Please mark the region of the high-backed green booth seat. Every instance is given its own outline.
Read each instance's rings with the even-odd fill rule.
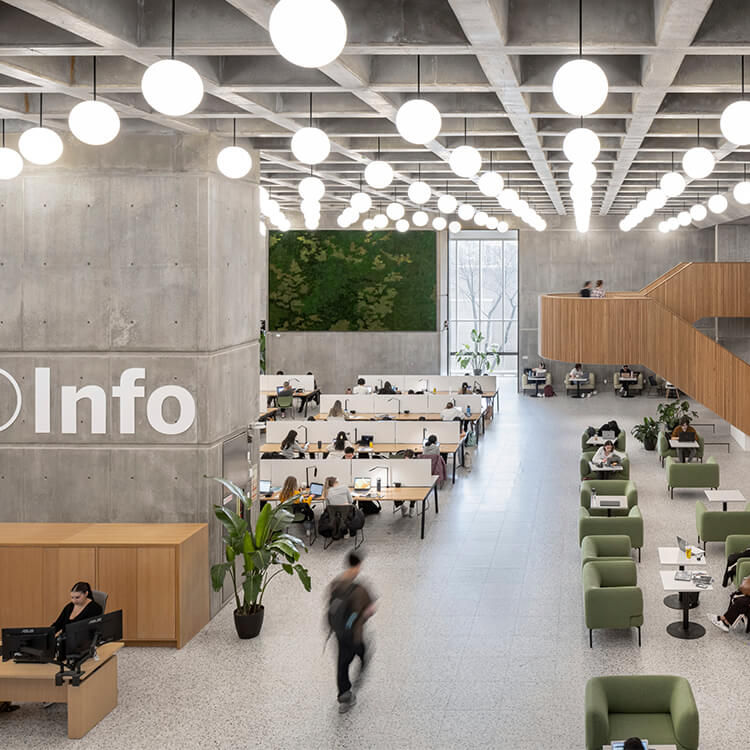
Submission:
[[[591,469],[589,463],[595,455],[596,451],[589,450],[582,453],[579,462],[579,472],[581,480],[592,479],[598,478],[599,471]],[[623,469],[616,472],[607,472],[618,479],[623,480],[629,479],[630,469],[630,463],[627,454],[622,454],[621,460]]]
[[[719,465],[713,457],[708,458],[704,463],[682,463],[673,458],[669,457],[665,460],[668,489],[672,498],[675,488],[693,488],[718,489],[720,482],[720,474]]]
[[[594,677],[587,682],[585,694],[585,732],[586,750],[599,750],[613,740],[623,740],[633,736],[647,739],[650,745],[673,745],[679,750],[699,750],[699,714],[690,685],[684,677],[665,675],[624,675]]]
[[[626,435],[625,431],[621,430],[614,442],[616,451],[624,452],[626,449]],[[589,445],[588,442],[590,436],[587,431],[584,431],[581,438],[581,447],[583,451],[587,451],[594,450],[600,446]]]
[[[678,452],[676,448],[672,448],[669,443],[669,435],[663,431],[660,431],[657,439],[657,451],[663,467],[666,457],[678,458]],[[699,446],[696,450],[696,456],[702,463],[704,456],[705,448],[704,439],[697,433],[697,441]]]
[[[640,550],[643,546],[644,534],[644,526],[642,516],[637,505],[629,510],[627,517],[601,517],[591,516],[587,508],[579,507],[579,545],[582,544],[584,538],[593,535],[624,535],[629,537],[633,548],[637,548],[640,561]]]
[[[641,642],[640,628],[643,623],[643,597],[641,589],[637,585],[636,566],[634,560],[597,560],[587,562],[583,568],[583,590],[585,622],[589,632],[590,648],[593,644],[592,630],[607,628],[637,628],[639,647]]]
[[[636,382],[629,381],[628,384],[629,391],[632,393],[641,393],[644,386],[644,381],[642,373],[638,373]],[[619,391],[622,385],[620,378],[620,372],[616,371],[613,375],[613,387],[616,394]]]
[[[603,480],[584,480],[580,486],[580,505],[590,510],[591,516],[623,516],[627,515],[630,509],[638,504],[638,494],[634,481],[622,479],[605,479]],[[627,508],[622,509],[612,508],[609,514],[607,509],[591,509],[591,497],[592,489],[596,491],[598,497],[611,496],[627,496]]]
[[[596,377],[594,372],[587,372],[588,378],[586,381],[581,381],[579,386],[576,382],[571,380],[570,374],[566,375],[565,380],[565,384],[566,394],[571,392],[576,393],[580,387],[580,392],[595,391],[596,383]]]
[[[750,503],[747,504],[744,511],[732,511],[708,510],[702,501],[696,501],[696,525],[699,541],[705,542],[725,542],[730,535],[750,534]]]
[[[736,534],[732,533],[726,537],[725,544],[725,560],[732,554],[738,553],[750,548],[750,533],[746,534]]]
[[[632,544],[629,536],[616,534],[610,535],[597,534],[584,537],[581,543],[581,561],[582,569],[588,561],[606,560],[632,560],[631,553]]]
[[[552,385],[552,374],[548,371],[545,376],[544,382],[540,381],[534,382],[529,382],[527,374],[524,372],[522,376],[522,391],[537,391],[537,385],[539,393],[543,392],[545,385]]]

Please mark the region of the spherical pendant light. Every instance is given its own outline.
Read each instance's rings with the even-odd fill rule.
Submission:
[[[359,215],[354,209],[350,207],[346,207],[342,213],[344,217],[350,225],[358,221],[359,219]]]
[[[116,111],[107,103],[96,100],[81,101],[74,106],[69,115],[68,119],[70,130],[77,139],[89,145],[103,145],[112,141],[120,131],[120,120]]]
[[[49,165],[58,160],[63,151],[63,143],[58,134],[49,128],[43,127],[32,127],[21,134],[18,144],[21,155],[28,161],[37,165]]]
[[[346,22],[339,8],[330,0],[280,0],[275,6],[269,19],[269,30],[272,42],[281,56],[296,65],[309,68],[320,68],[332,62],[342,53],[347,40],[347,27]]]
[[[460,232],[462,227],[459,221],[453,220],[448,224],[448,229],[451,234],[456,234]]]
[[[642,218],[648,218],[654,214],[654,208],[645,200],[640,200],[637,207],[639,213]]]
[[[304,222],[306,229],[313,231],[319,228],[319,219],[312,217],[305,217]]]
[[[504,186],[504,181],[501,175],[494,171],[489,171],[482,174],[478,182],[479,190],[485,195],[489,197],[497,197],[500,193]]]
[[[720,194],[715,194],[710,197],[708,201],[708,207],[711,212],[717,214],[723,213],[728,208],[728,202],[724,196]]]
[[[462,203],[458,208],[458,217],[464,221],[468,221],[472,219],[475,213],[475,209],[471,204],[467,203]]]
[[[677,214],[677,220],[679,225],[683,227],[689,226],[692,220],[689,212],[685,210],[682,211]]]
[[[600,142],[598,136],[588,128],[581,127],[571,130],[565,137],[563,143],[563,151],[566,158],[572,162],[592,162],[596,159],[600,152]]]
[[[511,188],[504,188],[498,197],[498,201],[504,210],[510,210],[514,204],[518,201],[519,197],[517,191]]]
[[[546,229],[547,225],[546,221],[540,217],[538,221],[535,226],[535,229],[540,232],[542,232]]]
[[[307,199],[303,199],[300,204],[300,211],[305,215],[311,214],[315,214],[320,215],[321,209],[321,203],[317,200]]]
[[[348,228],[350,225],[345,216],[342,214],[338,216],[336,220],[339,227],[344,228]]]
[[[371,162],[365,167],[364,175],[366,182],[372,187],[376,189],[383,189],[387,187],[392,183],[393,177],[393,170],[387,162],[376,160]]]
[[[278,203],[275,199],[269,198],[266,202],[266,210],[264,212],[267,217],[271,217],[275,216],[280,213],[280,207]]]
[[[678,197],[684,190],[686,185],[685,181],[681,174],[672,171],[663,175],[660,181],[660,186],[661,188],[668,198]]]
[[[403,205],[395,201],[388,204],[386,208],[386,213],[387,217],[393,221],[399,220],[403,218],[405,214],[405,209]]]
[[[301,198],[315,201],[319,201],[325,195],[325,186],[322,180],[314,176],[308,176],[301,180],[298,186],[298,191]]]
[[[433,228],[437,231],[442,231],[447,227],[447,222],[445,218],[441,216],[437,216],[432,220],[432,224]]]
[[[704,147],[697,146],[688,150],[683,156],[682,165],[685,172],[691,179],[701,179],[707,177],[713,169],[715,164],[715,160],[711,152]]]
[[[575,218],[576,226],[579,233],[587,233],[589,229],[590,223],[590,212],[575,212]]]
[[[743,180],[735,185],[733,189],[733,196],[736,201],[741,204],[746,204],[750,203],[750,182]]]
[[[507,222],[503,220],[498,221],[497,231],[502,234],[503,234],[507,232],[509,228],[509,226]]]
[[[203,83],[199,74],[189,65],[183,61],[172,59],[163,59],[154,63],[147,68],[142,77],[141,84],[142,93],[150,106],[160,113],[171,116],[183,116],[195,110],[201,103],[204,93]]]
[[[14,178],[20,174],[23,168],[23,160],[18,152],[13,149],[5,147],[0,147],[0,180],[9,180]]]
[[[667,224],[670,231],[674,231],[678,229],[680,225],[678,219],[674,216],[667,219]]]
[[[646,202],[655,210],[661,209],[667,203],[667,196],[663,190],[659,188],[654,188],[649,190],[646,196]]]
[[[388,219],[386,215],[382,213],[375,214],[374,220],[374,225],[376,229],[384,229],[388,224]]]
[[[409,185],[408,192],[409,199],[413,202],[419,205],[428,202],[431,196],[431,190],[428,184],[420,180],[419,180]]]
[[[489,218],[487,213],[481,210],[480,210],[475,213],[473,218],[475,223],[479,226],[486,226],[487,220]]]
[[[597,174],[596,168],[591,162],[579,161],[572,164],[569,170],[569,177],[572,184],[578,184],[590,186],[595,182]]]
[[[267,228],[265,222],[261,220],[260,222],[259,220],[259,234],[263,237],[265,237],[267,233]]]
[[[368,217],[363,221],[363,225],[362,225],[364,230],[369,232],[374,230],[375,227],[373,219]]]
[[[457,203],[456,198],[448,194],[440,196],[437,203],[438,209],[442,214],[451,214],[456,211]]]
[[[489,216],[486,223],[486,229],[493,230],[497,229],[498,223],[499,223],[497,218],[493,216]]]
[[[358,213],[362,214],[367,212],[371,209],[372,201],[369,195],[363,192],[355,192],[350,199],[350,204]]]
[[[325,132],[318,128],[314,127],[304,127],[297,131],[293,136],[291,140],[291,149],[296,159],[304,164],[314,165],[324,161],[328,156],[330,152],[330,141]]]
[[[554,98],[563,111],[575,116],[586,116],[596,111],[603,105],[608,93],[608,80],[602,69],[595,63],[586,59],[579,58],[566,63],[559,68],[553,79],[552,89]]]
[[[396,126],[399,133],[405,140],[413,144],[423,145],[435,139],[439,134],[442,122],[440,113],[432,103],[420,98],[407,101],[401,105],[396,114]]]
[[[453,150],[449,159],[449,164],[454,173],[459,177],[470,178],[476,175],[481,168],[482,162],[481,155],[477,149],[467,145],[462,145]]]
[[[632,227],[630,223],[626,217],[619,222],[619,227],[621,231],[626,232],[630,231]]]
[[[527,202],[520,199],[514,203],[515,204],[511,207],[511,211],[515,217],[520,217],[525,208],[524,206],[528,206]]]
[[[658,225],[658,230],[662,233],[668,233],[670,230],[667,221],[660,221]]]
[[[689,211],[691,218],[695,221],[701,221],[705,219],[707,215],[707,209],[701,204],[697,204],[692,205]]]
[[[217,166],[221,173],[229,178],[236,179],[241,178],[247,175],[252,167],[252,157],[244,148],[236,146],[227,146],[221,150],[217,156]]]
[[[395,226],[397,231],[402,233],[405,232],[409,229],[409,221],[404,218],[397,220]]]
[[[412,217],[412,222],[415,226],[420,227],[424,227],[428,222],[429,218],[426,212],[420,210],[414,213]]]
[[[593,194],[592,188],[590,186],[582,185],[573,185],[570,190],[571,199],[574,204],[581,203],[588,203],[592,200]]]
[[[720,119],[720,128],[724,138],[734,144],[739,145],[746,145],[750,144],[750,101],[740,100],[732,103],[725,108]]]

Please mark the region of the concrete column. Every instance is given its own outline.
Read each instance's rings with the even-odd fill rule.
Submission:
[[[94,150],[67,139],[64,160],[51,167],[25,170],[22,177],[0,185],[0,365],[11,377],[0,377],[0,427],[10,418],[17,403],[14,380],[23,398],[17,418],[0,433],[0,521],[125,522],[211,522],[211,562],[221,556],[220,534],[211,506],[222,499],[219,486],[203,477],[223,473],[223,442],[244,431],[256,415],[258,400],[258,339],[261,283],[267,265],[258,226],[257,163],[248,180],[232,181],[215,172],[215,155],[224,144],[211,138],[190,136],[120,136],[112,145]],[[128,397],[128,380],[120,375],[131,368],[143,369]],[[221,597],[212,597],[214,611]]]

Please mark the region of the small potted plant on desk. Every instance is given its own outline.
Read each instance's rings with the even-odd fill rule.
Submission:
[[[492,349],[481,351],[480,346],[486,337],[474,328],[471,332],[471,337],[473,348],[466,342],[455,354],[459,367],[464,369],[470,366],[475,376],[481,376],[485,371],[489,371],[498,364],[502,355],[498,350],[497,345],[493,345]]]
[[[307,592],[311,591],[311,579],[308,571],[299,561],[301,552],[308,550],[302,540],[282,531],[291,523],[299,518],[290,510],[295,498],[275,506],[267,502],[260,512],[254,529],[250,521],[252,497],[228,480],[213,477],[237,497],[245,510],[245,519],[224,505],[215,505],[215,514],[224,527],[225,556],[226,560],[211,567],[211,580],[214,591],[221,591],[228,572],[232,582],[235,601],[234,620],[238,636],[243,639],[256,637],[262,628],[264,613],[263,597],[270,581],[281,572],[297,576]],[[238,587],[236,563],[242,563],[241,597]]]
[[[644,417],[643,422],[635,425],[631,430],[631,434],[639,441],[643,443],[645,450],[652,451],[656,448],[659,429],[659,422],[649,417]]]

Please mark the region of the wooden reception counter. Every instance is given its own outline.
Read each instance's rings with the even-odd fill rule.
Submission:
[[[0,523],[0,575],[4,590],[0,598],[0,627],[45,626],[51,624],[69,599],[71,586],[78,581],[88,581],[94,589],[108,593],[107,611],[123,609],[123,632],[126,645],[154,645],[183,647],[209,621],[209,597],[208,528],[206,524],[98,524]]]

